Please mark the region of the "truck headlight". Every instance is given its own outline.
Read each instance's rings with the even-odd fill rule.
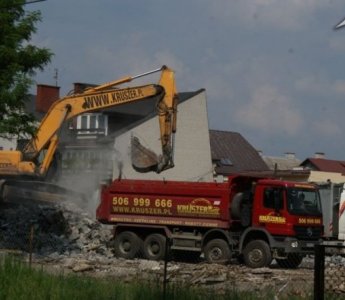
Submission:
[[[298,246],[298,241],[293,241],[295,242],[291,242],[291,247],[293,248],[297,248]]]

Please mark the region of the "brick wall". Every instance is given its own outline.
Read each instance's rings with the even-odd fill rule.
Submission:
[[[44,113],[48,111],[52,103],[59,99],[59,95],[60,87],[41,84],[38,84],[37,86],[36,107],[36,111]]]

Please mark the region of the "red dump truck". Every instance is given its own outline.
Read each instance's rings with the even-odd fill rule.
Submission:
[[[297,268],[305,255],[313,253],[315,244],[320,242],[323,234],[323,225],[320,199],[317,187],[312,184],[291,182],[272,179],[237,175],[228,177],[221,182],[191,182],[144,180],[116,180],[102,187],[100,203],[96,213],[97,219],[102,223],[114,225],[114,251],[117,256],[130,259],[142,254],[146,259],[157,260],[163,259],[166,251],[185,255],[198,256],[202,255],[209,263],[224,263],[236,258],[253,268],[269,266],[274,258],[281,267],[290,268]]]

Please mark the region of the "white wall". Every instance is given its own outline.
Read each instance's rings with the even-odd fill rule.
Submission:
[[[1,146],[3,150],[15,150],[17,145],[17,140],[15,139],[6,139],[0,138],[0,148]]]
[[[140,173],[133,169],[130,158],[130,145],[131,135],[137,136],[142,144],[152,150],[157,154],[162,154],[161,149],[158,116],[147,121],[116,138],[115,145],[115,150],[118,155],[115,155],[113,179],[119,177],[118,162],[119,160],[123,166],[122,173],[122,178],[133,179],[159,179],[189,181],[213,181],[208,119],[207,113],[206,94],[204,91],[178,105],[177,122],[177,131],[175,137],[175,148],[174,157],[175,167],[158,174],[153,172],[145,173]]]
[[[314,171],[310,171],[310,175],[308,179],[309,182],[325,183],[326,182],[329,180],[334,183],[341,183],[345,182],[345,176],[344,176],[340,173],[330,172]]]

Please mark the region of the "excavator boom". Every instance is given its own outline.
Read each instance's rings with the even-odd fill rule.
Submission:
[[[147,171],[154,171],[158,173],[174,166],[173,161],[173,136],[176,130],[177,92],[175,84],[174,73],[169,67],[164,67],[132,77],[129,76],[91,88],[87,89],[81,93],[69,95],[54,102],[38,127],[37,133],[27,144],[22,151],[0,151],[0,177],[3,181],[0,185],[0,192],[4,190],[7,178],[11,178],[7,186],[15,187],[15,177],[37,177],[44,178],[50,167],[59,142],[58,133],[65,122],[79,115],[125,104],[148,100],[153,98],[157,99],[157,111],[159,119],[162,154],[158,155],[141,145],[138,139],[132,139],[131,152],[132,164],[134,168],[142,172]],[[118,86],[133,80],[156,72],[161,72],[159,83],[123,88]],[[38,159],[44,153],[43,157],[38,164]],[[28,187],[24,182],[22,185]]]

